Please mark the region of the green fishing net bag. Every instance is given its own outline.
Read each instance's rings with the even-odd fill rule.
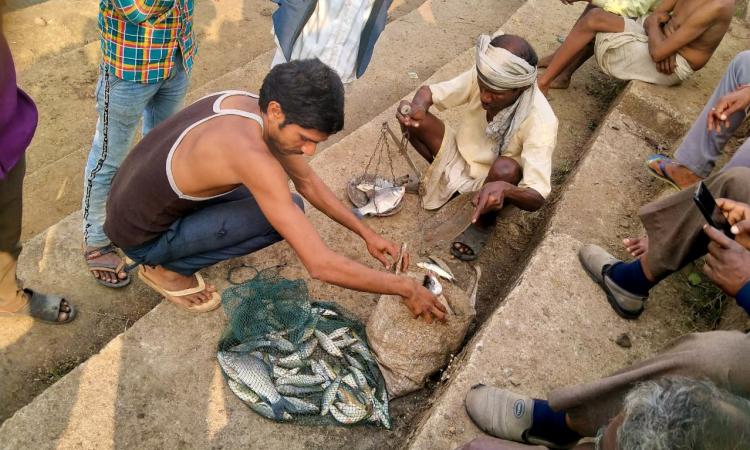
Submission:
[[[255,412],[269,419],[314,425],[327,424],[391,426],[387,392],[384,379],[368,345],[364,326],[348,312],[333,302],[311,300],[304,280],[290,280],[280,276],[276,267],[258,272],[255,277],[227,289],[222,293],[222,305],[228,319],[228,325],[219,343],[217,356],[224,375],[232,391]],[[234,361],[254,360],[253,371],[245,371],[245,378],[237,375],[235,368],[227,369],[226,359],[221,357],[228,355]],[[264,387],[270,379],[282,400],[253,383],[264,377]]]

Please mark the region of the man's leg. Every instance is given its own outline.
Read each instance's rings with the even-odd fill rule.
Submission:
[[[83,212],[83,231],[86,250],[90,251],[110,245],[110,241],[104,232],[103,227],[106,214],[106,201],[112,180],[130,148],[133,136],[144,109],[158,88],[158,85],[147,85],[122,80],[109,73],[108,96],[104,68],[100,72],[96,91],[98,119],[95,134],[85,170],[82,206]],[[95,253],[87,260],[91,264],[100,264],[104,266],[116,267],[120,263],[120,259],[114,252],[99,256]],[[125,271],[118,274],[106,271],[93,271],[94,276],[101,280],[115,284],[127,277]],[[107,141],[105,146],[104,138],[105,103],[107,99]]]
[[[431,113],[427,112],[419,127],[408,129],[409,135],[409,141],[419,154],[431,164],[441,147],[445,132],[445,126],[443,122]],[[405,127],[401,125],[402,132],[407,131]]]
[[[730,63],[721,80],[700,115],[693,124],[681,143],[675,154],[674,163],[668,161],[664,165],[664,171],[679,187],[684,188],[709,175],[727,142],[746,118],[745,110],[737,111],[729,117],[729,127],[723,127],[719,133],[708,129],[708,116],[720,98],[736,90],[743,85],[750,84],[750,51],[745,51],[738,54]],[[746,142],[725,167],[743,166],[750,167],[750,148]],[[653,161],[649,165],[653,171],[662,171],[658,165],[659,161]]]
[[[148,103],[143,113],[143,135],[145,136],[150,130],[182,108],[189,84],[189,76],[184,70],[182,62],[175,63],[175,68],[169,79],[162,81],[157,92],[153,96]]]
[[[502,389],[481,385],[474,386],[466,395],[466,409],[472,419],[484,431],[499,438],[529,443],[549,442],[561,446],[573,443],[582,436],[594,437],[599,429],[620,413],[625,396],[639,382],[658,379],[667,376],[682,376],[700,380],[706,379],[736,395],[747,398],[750,394],[750,365],[746,364],[746,356],[750,350],[750,335],[735,331],[716,331],[690,334],[673,341],[655,356],[623,369],[607,377],[587,383],[556,389],[548,397],[548,401],[530,398]]]
[[[25,159],[22,158],[10,171],[4,179],[0,179],[0,242],[0,313],[13,313],[28,314],[36,318],[53,322],[67,322],[73,313],[70,305],[65,299],[55,296],[38,293],[31,295],[27,294],[17,281],[16,274],[17,259],[21,250],[20,240],[22,219],[22,190],[25,171]]]
[[[539,79],[538,86],[545,94],[552,82],[556,78],[573,62],[583,63],[576,58],[582,58],[587,46],[593,42],[597,32],[622,32],[624,28],[624,22],[623,18],[615,14],[610,13],[599,8],[595,8],[588,11],[578,20],[565,40],[552,59],[547,69]]]
[[[619,261],[604,250],[594,245],[584,246],[579,254],[582,263],[591,276],[603,287],[613,308],[624,318],[635,319],[640,315],[650,288],[663,279],[706,253],[709,240],[703,231],[705,220],[694,204],[692,190],[684,190],[665,198],[646,205],[639,212],[648,237],[648,250],[641,257],[626,263]],[[726,198],[750,204],[750,168],[735,167],[706,178],[705,183],[716,198]]]
[[[25,160],[21,159],[7,175],[5,179],[0,180],[0,236],[0,311],[7,312],[14,312],[24,307],[27,301],[22,288],[17,282],[16,275],[17,258],[21,250],[20,236],[21,232],[22,206],[22,189],[25,170]]]
[[[621,411],[624,397],[639,382],[658,379],[667,376],[682,376],[700,380],[710,380],[719,387],[737,395],[747,398],[750,394],[750,366],[746,362],[746,357],[750,351],[750,335],[735,331],[715,331],[685,335],[672,342],[655,356],[618,371],[607,377],[587,383],[558,389],[549,394],[549,404],[555,411],[566,411],[567,422],[573,430],[584,436],[594,436],[599,428],[605,425]]]
[[[143,264],[148,276],[165,289],[170,290],[181,290],[193,287],[197,284],[193,275],[201,269],[231,258],[243,256],[261,249],[283,239],[266,219],[257,203],[246,188],[242,187],[220,202],[214,202],[190,215],[178,220],[170,229],[154,242],[144,247],[133,249],[124,249],[125,253],[137,262]],[[303,202],[296,193],[292,199],[303,209]],[[206,296],[195,295],[200,299]],[[157,267],[155,270],[145,266]]]

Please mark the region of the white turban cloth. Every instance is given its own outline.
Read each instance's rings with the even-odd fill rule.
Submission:
[[[487,135],[497,143],[494,149],[495,154],[499,156],[509,143],[511,138],[515,133],[528,115],[533,105],[533,100],[538,88],[536,83],[537,75],[537,68],[531,65],[524,59],[512,53],[506,49],[490,45],[492,38],[488,35],[480,35],[476,47],[476,66],[479,77],[488,87],[494,90],[503,90],[527,87],[513,105],[507,107],[496,114],[485,130]],[[494,36],[504,34],[500,32]]]

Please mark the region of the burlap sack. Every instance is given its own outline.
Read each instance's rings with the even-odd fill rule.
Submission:
[[[369,344],[377,359],[389,394],[393,398],[402,396],[422,388],[427,377],[447,364],[451,354],[455,354],[459,350],[476,312],[467,294],[454,284],[440,280],[444,290],[439,299],[452,311],[446,316],[446,323],[435,322],[429,325],[422,318],[414,319],[400,297],[385,295],[381,296],[375,309],[369,319],[366,329]],[[409,276],[422,280],[425,273],[410,273]]]

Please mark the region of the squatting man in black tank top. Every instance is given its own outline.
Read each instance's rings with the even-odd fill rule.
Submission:
[[[290,191],[287,180],[292,180],[298,193],[315,207],[362,238],[370,254],[387,267],[397,256],[400,247],[380,236],[358,219],[332,192],[303,158],[313,154],[318,144],[344,127],[344,89],[336,73],[315,58],[278,65],[265,78],[258,98],[251,94],[233,91],[211,95],[187,107],[154,129],[130,152],[114,180],[108,203],[105,231],[110,239],[129,257],[140,264],[139,277],[169,300],[192,311],[207,311],[218,307],[220,300],[214,286],[204,283],[198,271],[223,260],[251,253],[282,239],[289,243],[313,278],[351,289],[374,293],[400,295],[414,316],[420,316],[430,324],[434,319],[444,320],[444,309],[435,296],[413,279],[369,268],[329,249],[305,215],[300,197]]]

